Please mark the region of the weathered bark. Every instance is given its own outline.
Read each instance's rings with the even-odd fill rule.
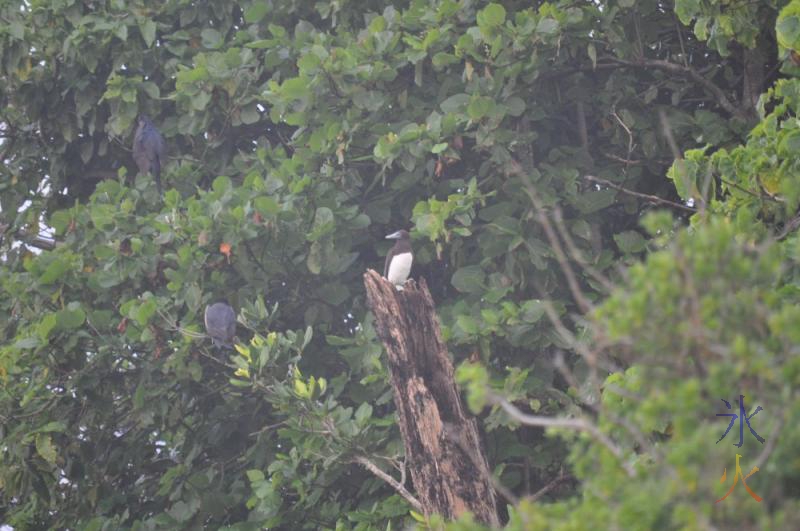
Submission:
[[[752,49],[745,48],[742,53],[743,64],[742,93],[742,102],[752,121],[758,121],[757,105],[764,88],[768,58],[775,55],[775,50],[771,48],[766,38],[763,36],[757,39],[756,47]]]
[[[489,468],[483,453],[475,420],[465,414],[454,379],[454,369],[441,335],[433,301],[424,278],[418,284],[411,279],[401,292],[372,269],[364,274],[368,303],[375,317],[376,330],[387,351],[394,395],[407,461],[416,492],[426,514],[440,514],[450,520],[469,510],[480,521],[493,525],[499,525],[496,507],[496,500]]]

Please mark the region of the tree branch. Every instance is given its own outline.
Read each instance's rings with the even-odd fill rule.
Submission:
[[[776,237],[777,240],[782,240],[799,227],[800,227],[800,213],[785,223],[785,225],[781,231]]]
[[[524,181],[525,189],[535,208],[537,219],[542,226],[565,276],[569,287],[574,299],[583,313],[587,313],[591,310],[592,306],[588,299],[584,295],[579,285],[575,274],[568,262],[567,257],[555,232],[544,210],[544,206],[531,182],[529,177],[525,176]]]
[[[677,75],[688,78],[699,84],[711,94],[722,108],[730,114],[736,117],[746,120],[750,118],[747,113],[738,107],[732,102],[721,88],[692,68],[660,59],[653,59],[639,58],[638,60],[632,61],[611,57],[605,57],[606,60],[622,65],[639,68],[660,70],[670,74]]]
[[[652,203],[660,204],[674,208],[694,213],[698,212],[695,208],[658,197],[658,196],[646,194],[630,190],[608,180],[586,174],[583,178],[591,182],[605,185],[629,195],[640,198]]]
[[[363,456],[357,456],[354,461],[362,465],[376,476],[388,484],[402,497],[412,505],[416,512],[423,513],[423,509],[421,503],[400,483],[378,467],[367,458]]]
[[[13,238],[29,246],[43,250],[53,250],[58,243],[55,239],[40,235],[31,235],[24,229],[20,229],[13,233]],[[10,225],[0,224],[0,244],[5,239],[6,234],[10,232]]]
[[[613,455],[619,459],[621,465],[629,477],[635,477],[636,473],[632,466],[624,461],[624,456],[622,451],[611,439],[592,423],[584,419],[578,418],[555,418],[526,414],[505,399],[491,393],[488,397],[488,402],[501,408],[513,419],[524,425],[548,428],[564,428],[587,432],[590,436],[609,450]]]

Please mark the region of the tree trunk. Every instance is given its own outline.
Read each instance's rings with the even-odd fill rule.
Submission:
[[[758,120],[757,105],[764,88],[765,72],[765,65],[769,56],[764,41],[766,39],[761,38],[754,49],[743,49],[743,58],[742,103],[748,115],[754,122]]]
[[[495,494],[488,465],[483,453],[475,420],[465,414],[454,379],[454,369],[441,335],[433,301],[425,280],[407,282],[402,292],[373,270],[368,270],[364,276],[368,302],[375,317],[376,330],[387,351],[394,395],[407,460],[416,492],[426,515],[437,513],[451,520],[468,511],[485,524],[499,526]]]

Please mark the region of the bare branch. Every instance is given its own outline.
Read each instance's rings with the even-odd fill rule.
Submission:
[[[608,57],[607,60],[618,64],[637,68],[661,70],[670,74],[677,75],[688,78],[700,85],[710,93],[721,107],[730,114],[736,117],[746,120],[750,118],[747,113],[741,109],[732,102],[721,88],[692,68],[664,60],[639,58],[636,62],[612,57]]]
[[[565,225],[561,208],[556,205],[553,212],[553,216],[556,228],[564,241],[571,256],[583,269],[606,289],[610,292],[614,287],[613,283],[604,275],[599,271],[589,264],[575,244]]]
[[[423,509],[421,503],[399,482],[383,471],[367,458],[363,456],[358,456],[353,460],[362,465],[376,476],[391,486],[394,490],[414,507],[415,511],[422,513]]]
[[[558,261],[565,276],[571,292],[581,311],[585,313],[591,310],[592,306],[581,290],[574,272],[569,263],[559,240],[544,210],[544,206],[531,182],[529,177],[526,174],[523,178],[526,190],[536,210],[536,215],[539,222],[542,226],[551,245]]]
[[[628,136],[628,148],[627,159],[630,159],[632,153],[634,149],[634,140],[633,135],[630,129],[619,116],[614,110],[612,114],[626,132]]]
[[[565,472],[562,468],[559,475],[542,488],[532,495],[525,498],[527,501],[534,502],[551,490],[556,486],[562,482],[572,477],[570,474]]]
[[[672,133],[672,129],[669,123],[669,121],[663,108],[659,110],[659,117],[662,128],[662,132],[669,146],[675,160],[683,160],[682,154]]]
[[[581,143],[581,146],[588,154],[589,150],[589,141],[587,125],[583,103],[579,101],[576,105],[576,117],[577,127]]]
[[[664,199],[654,195],[646,194],[630,190],[610,181],[595,176],[587,175],[583,179],[596,183],[605,185],[624,193],[647,201],[651,203],[663,205],[693,213],[697,212],[697,209],[683,204]]]
[[[33,235],[23,228],[13,233],[13,237],[28,246],[44,250],[53,250],[57,246],[58,242],[53,238],[39,234]],[[2,243],[8,233],[10,232],[11,226],[10,224],[0,224],[0,243]]]
[[[800,213],[786,223],[780,233],[776,237],[777,240],[782,240],[799,227],[800,227]]]
[[[556,418],[525,414],[515,406],[503,398],[496,395],[489,395],[488,400],[492,405],[497,405],[507,413],[511,418],[524,425],[548,428],[563,428],[587,432],[591,437],[604,446],[617,458],[629,477],[635,477],[636,473],[632,466],[625,462],[625,457],[621,449],[605,434],[591,422],[582,418]]]

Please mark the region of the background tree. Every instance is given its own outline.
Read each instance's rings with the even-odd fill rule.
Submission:
[[[437,302],[444,335],[480,421],[491,467],[509,504],[500,517],[515,526],[592,527],[798,527],[794,461],[797,323],[795,278],[797,189],[794,152],[796,15],[771,2],[652,2],[552,3],[444,1],[386,3],[308,2],[3,2],[0,6],[0,154],[0,224],[3,228],[0,369],[0,518],[17,529],[384,528],[414,521],[388,380],[361,284],[363,270],[378,267],[388,246],[381,236],[399,228],[413,228],[416,276],[426,276]],[[716,444],[718,399],[741,395],[764,408],[757,429],[768,443],[745,456],[762,469],[748,481],[766,500],[714,505],[722,466],[733,467],[731,452]],[[163,200],[148,177],[136,177],[130,146],[138,112],[149,114],[168,141]],[[197,338],[206,302],[228,298],[240,314],[240,346],[231,357]],[[567,445],[522,413],[559,420]],[[674,212],[643,218],[644,214],[660,205]]]

